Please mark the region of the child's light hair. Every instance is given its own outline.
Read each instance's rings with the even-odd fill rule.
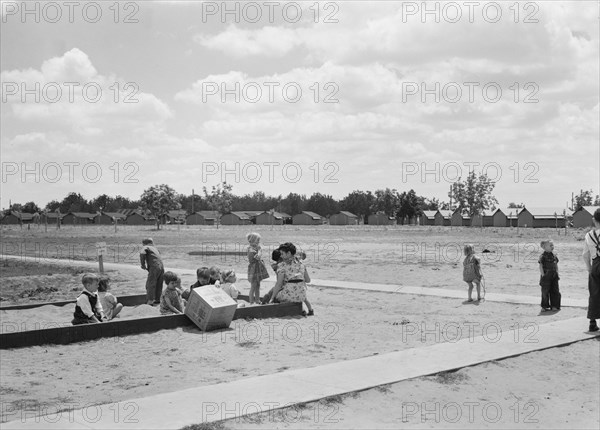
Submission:
[[[541,248],[546,248],[544,247],[548,244],[550,244],[554,242],[550,239],[545,239],[544,241],[543,239],[540,243]]]
[[[180,279],[178,275],[171,271],[168,271],[164,273],[163,277],[165,284],[169,285],[168,284],[174,281],[176,281]]]
[[[99,277],[98,290],[100,292],[105,292],[108,290],[109,284],[110,279],[106,276],[101,276]]]
[[[82,276],[82,284],[85,286],[92,284],[95,281],[99,281],[99,277],[95,274],[91,273],[87,273]]]
[[[142,244],[145,245],[153,245],[153,239],[151,238],[146,238],[142,240]]]
[[[470,255],[474,253],[474,248],[472,244],[466,244],[463,250],[465,255]]]
[[[246,237],[249,243],[254,243],[258,242],[261,238],[260,234],[256,233],[257,232],[254,232],[247,234]]]
[[[227,271],[223,273],[222,278],[223,278],[223,282],[227,283],[231,283],[236,282],[237,278],[236,279],[236,274],[234,270],[227,270]]]

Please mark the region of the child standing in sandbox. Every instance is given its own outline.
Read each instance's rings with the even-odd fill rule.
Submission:
[[[109,278],[105,276],[101,276],[99,280],[98,289],[98,294],[103,311],[107,321],[111,320],[118,316],[123,307],[123,304],[117,302],[115,296],[108,292],[109,286]]]
[[[249,300],[250,304],[256,303],[260,303],[260,282],[265,279],[270,278],[262,258],[262,250],[260,244],[261,236],[257,233],[249,233],[246,237],[249,243],[247,254],[249,262],[248,269],[248,280],[250,283],[250,287]]]
[[[83,290],[77,298],[74,316],[72,323],[74,325],[97,323],[102,321],[104,316],[102,307],[97,293],[98,289],[99,279],[97,275],[89,273],[83,275],[82,278]]]
[[[560,311],[561,296],[558,283],[559,279],[558,268],[557,264],[559,260],[557,256],[553,253],[554,247],[552,240],[545,240],[540,243],[540,245],[544,251],[540,256],[538,261],[540,273],[541,299],[541,303],[542,311],[549,311],[553,308]]]
[[[171,271],[167,271],[164,275],[164,280],[166,284],[166,289],[162,292],[160,302],[160,311],[161,315],[182,314],[184,309],[181,288],[181,280],[179,276]]]
[[[154,245],[152,238],[147,238],[142,241],[143,247],[140,252],[141,268],[148,271],[146,286],[147,305],[156,305],[160,304],[160,299],[162,292],[163,284],[164,266],[159,251]]]
[[[473,283],[475,283],[477,292],[477,301],[481,301],[481,279],[482,277],[479,257],[475,255],[473,246],[470,244],[464,245],[464,252],[465,258],[463,262],[463,279],[468,285],[468,302],[473,302],[472,294],[473,288]]]

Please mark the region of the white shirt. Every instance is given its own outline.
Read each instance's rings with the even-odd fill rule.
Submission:
[[[88,297],[85,293],[81,293],[78,297],[76,302],[81,309],[84,314],[90,318],[95,315],[92,309],[91,304]],[[103,309],[97,292],[93,293],[89,291],[84,287],[85,291],[90,294],[95,295],[97,299],[96,310],[101,316],[104,316]]]
[[[231,297],[234,299],[237,299],[239,292],[236,287],[235,284],[231,283],[224,283],[219,287]]]
[[[591,261],[593,259],[597,257],[596,245],[593,243],[591,234],[592,235],[595,230],[597,236],[600,238],[600,229],[596,229],[596,230],[593,229],[585,235],[584,247],[583,252],[583,256],[589,255]]]

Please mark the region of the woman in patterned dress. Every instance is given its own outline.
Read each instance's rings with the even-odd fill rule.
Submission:
[[[306,298],[306,292],[307,290],[306,283],[310,282],[310,278],[303,262],[295,257],[296,251],[296,247],[290,242],[283,244],[279,247],[282,260],[277,267],[277,281],[270,300],[271,304],[276,298],[280,303],[291,302],[306,302],[309,310],[308,315],[313,315],[313,310]]]

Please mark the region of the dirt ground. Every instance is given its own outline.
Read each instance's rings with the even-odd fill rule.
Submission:
[[[37,257],[41,263],[56,258],[93,261],[97,260],[96,243],[106,241],[108,252],[104,262],[128,263],[138,266],[142,238],[152,236],[167,266],[192,269],[205,265],[232,268],[243,275],[247,269],[245,234],[255,230],[261,234],[265,254],[270,255],[270,251],[281,243],[291,241],[306,252],[311,276],[317,279],[330,279],[456,289],[463,289],[462,274],[462,249],[465,243],[474,244],[476,253],[480,255],[488,292],[531,295],[539,295],[539,275],[537,260],[542,251],[538,242],[549,237],[555,241],[555,253],[559,256],[560,288],[564,295],[573,298],[587,298],[587,275],[582,257],[584,230],[533,229],[399,226],[284,226],[222,226],[218,229],[210,226],[166,226],[159,231],[149,226],[120,226],[116,234],[112,226],[64,226],[59,230],[34,226],[29,230],[13,226],[2,226],[2,253]],[[131,280],[143,294],[143,271],[140,277]],[[217,254],[208,256],[197,253]]]
[[[106,403],[199,386],[429,345],[481,333],[488,327],[498,328],[500,333],[528,323],[533,337],[537,324],[584,315],[585,309],[571,308],[541,316],[537,306],[496,303],[464,304],[463,300],[401,294],[309,287],[309,296],[317,314],[313,317],[233,322],[229,330],[204,333],[191,327],[61,346],[44,346],[0,351],[0,393],[4,406],[1,421],[19,419],[18,413],[40,411],[40,405],[62,406]],[[305,406],[313,416],[289,423],[288,411],[282,420],[262,415],[217,425],[225,428],[246,428],[453,427],[598,427],[600,408],[598,398],[598,342],[593,340],[464,369],[452,374],[417,379]],[[446,229],[422,227],[304,227],[254,228],[261,233],[265,250],[285,240],[299,244],[308,254],[307,264],[312,278],[463,289],[461,256],[449,254],[467,242],[475,243],[478,254],[485,248],[493,252],[482,254],[488,291],[538,296],[537,258],[540,238],[553,237],[558,256],[563,297],[586,298],[587,287],[581,253],[581,231],[558,236],[555,230],[521,230],[515,239],[516,229]],[[139,264],[137,258],[142,237],[153,237],[168,267],[192,268],[213,264],[245,273],[246,258],[230,254],[244,249],[246,227],[172,227],[158,232],[148,227],[122,228],[116,236],[110,227],[64,227],[60,230],[2,228],[2,252],[39,257],[38,263],[4,260],[0,263],[2,305],[40,301],[74,299],[79,291],[82,268],[52,266],[51,258],[96,259],[95,242],[108,242],[109,262]],[[21,311],[0,311],[2,332],[68,324],[72,314],[72,305]],[[144,272],[136,268],[110,272],[112,293],[118,295],[144,293]],[[503,413],[499,420],[465,421],[465,402],[479,402],[487,415],[499,404]],[[124,311],[124,317],[146,315],[159,310],[144,305]],[[439,404],[441,416],[421,422],[421,409],[434,408]],[[313,419],[324,404],[334,422]],[[459,403],[462,421],[452,422],[455,404]],[[475,333],[455,328],[477,323]],[[87,378],[90,367],[99,369],[97,378]],[[243,293],[249,291],[247,282],[238,282]],[[216,250],[215,256],[193,255]],[[527,417],[539,419],[538,424],[524,421]],[[184,285],[194,281],[187,276]]]

